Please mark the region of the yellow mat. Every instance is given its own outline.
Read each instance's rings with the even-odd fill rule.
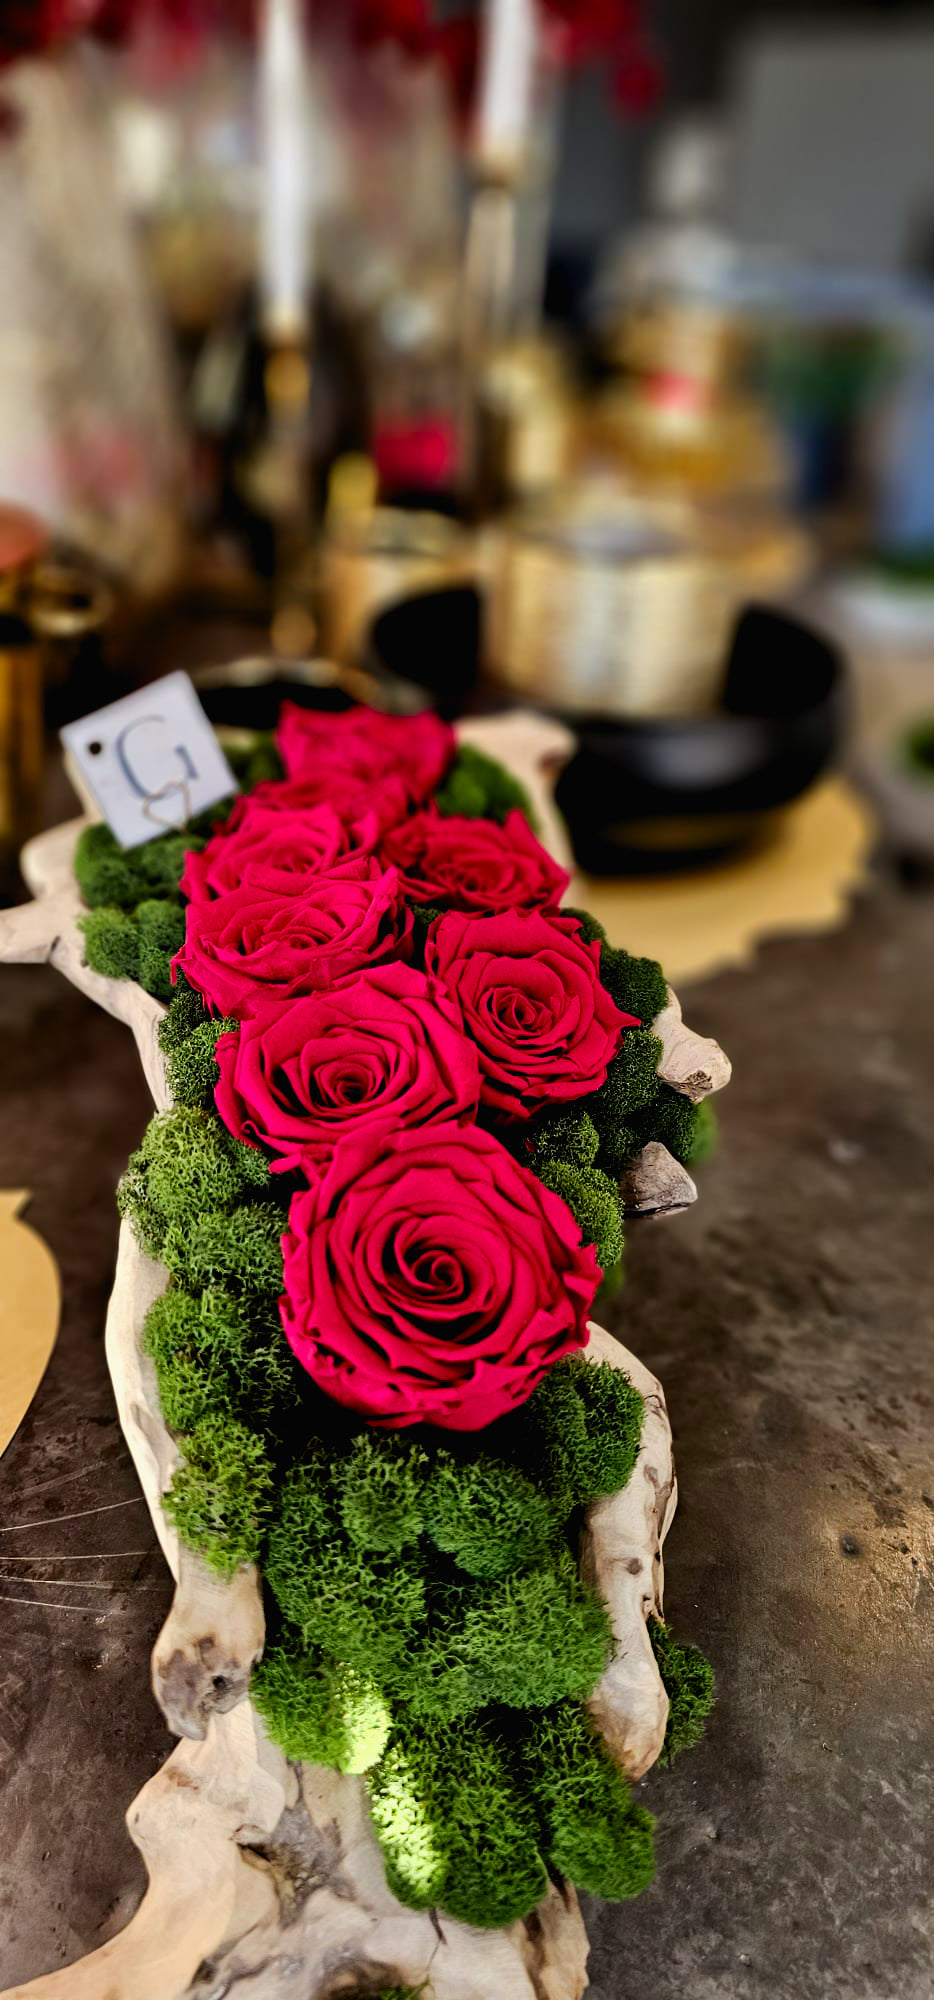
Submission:
[[[876,827],[870,808],[844,779],[830,777],[778,818],[771,837],[764,845],[709,869],[659,878],[616,880],[579,875],[574,880],[569,901],[592,912],[603,924],[611,942],[661,961],[673,985],[702,978],[726,968],[749,965],[759,942],[770,936],[831,930],[846,921],[851,897],[864,881]]]
[[[0,1455],[5,1451],[28,1409],[48,1363],[57,1336],[61,1303],[61,1284],[56,1260],[40,1236],[20,1216],[30,1196],[27,1190],[0,1192]]]

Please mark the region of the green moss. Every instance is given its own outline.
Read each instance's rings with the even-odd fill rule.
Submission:
[[[267,1724],[271,1735],[290,1758],[330,1766],[346,1773],[361,1773],[369,1769],[385,1751],[392,1719],[385,1699],[368,1674],[337,1660],[317,1648],[306,1649],[296,1633],[268,1646],[251,1680],[250,1697]]]
[[[184,1455],[162,1504],[184,1542],[200,1553],[212,1568],[229,1575],[241,1564],[258,1560],[273,1501],[273,1471],[262,1440],[251,1430],[228,1415],[213,1413],[201,1417],[184,1441]]]
[[[153,1303],[144,1321],[143,1344],[155,1363],[162,1412],[170,1429],[185,1433],[207,1412],[237,1415],[256,1428],[281,1427],[285,1414],[297,1405],[300,1387],[298,1370],[281,1329],[275,1305],[265,1312],[255,1301],[249,1313],[240,1299],[213,1285],[196,1297],[173,1285]]]
[[[567,1163],[577,1168],[585,1169],[595,1165],[600,1143],[599,1134],[587,1112],[570,1111],[550,1114],[538,1120],[531,1136],[536,1169],[558,1162]]]
[[[586,1110],[598,1132],[600,1144],[598,1157],[600,1169],[616,1179],[625,1163],[645,1142],[641,1134],[645,1121],[640,1116],[656,1103],[661,1085],[656,1071],[661,1052],[661,1043],[645,1029],[629,1029],[624,1033],[621,1050],[610,1064],[605,1084],[586,1101]]]
[[[541,1566],[493,1581],[433,1587],[428,1599],[429,1621],[428,1633],[397,1660],[393,1684],[408,1713],[424,1722],[450,1722],[491,1705],[523,1709],[588,1694],[601,1676],[612,1650],[612,1634],[606,1606],[581,1578],[574,1558],[566,1548]]]
[[[228,763],[242,791],[250,791],[258,784],[269,780],[280,781],[284,776],[284,766],[277,750],[273,735],[267,732],[250,733],[246,740],[226,741],[223,746]],[[214,807],[213,812],[215,817],[219,816],[220,808]]]
[[[340,1491],[325,1447],[289,1473],[281,1490],[276,1521],[270,1535],[266,1577],[285,1617],[302,1631],[305,1642],[321,1646],[340,1659],[383,1682],[409,1646],[413,1629],[425,1616],[424,1568],[417,1555],[383,1555],[364,1550],[347,1535],[340,1513]]]
[[[602,945],[599,978],[621,1010],[633,1015],[647,1028],[667,1004],[667,983],[661,967],[655,960],[633,956],[624,950]]]
[[[716,1111],[711,1098],[705,1098],[695,1108],[695,1119],[690,1148],[686,1157],[688,1165],[699,1166],[705,1164],[716,1152],[719,1140],[719,1123]]]
[[[335,1466],[341,1520],[352,1541],[367,1550],[395,1554],[418,1540],[422,1527],[422,1497],[428,1461],[424,1451],[393,1434],[377,1434],[367,1431],[353,1440],[349,1455]]]
[[[425,1516],[429,1534],[438,1549],[452,1556],[460,1568],[479,1578],[495,1578],[543,1561],[555,1533],[556,1518],[543,1493],[516,1467],[486,1455],[458,1465],[446,1452],[439,1455],[425,1494]]]
[[[101,821],[83,829],[75,846],[74,871],[85,904],[90,908],[106,905],[114,905],[128,910],[150,897],[176,898],[188,849],[201,847],[203,842],[192,829],[168,832],[129,850],[122,850],[108,826]]]
[[[532,1805],[517,1787],[495,1735],[476,1721],[467,1726],[401,1726],[395,1730],[385,1754],[367,1780],[373,1824],[382,1849],[389,1887],[406,1906],[424,1910],[437,1905],[457,1920],[485,1928],[499,1927],[527,1914],[544,1896],[547,1886]]]
[[[250,1161],[253,1150],[232,1139],[218,1119],[191,1107],[179,1106],[155,1116],[150,1122],[135,1161],[143,1162],[147,1170],[149,1197],[169,1222],[188,1223],[196,1216],[210,1210],[230,1208],[254,1186]]]
[[[436,806],[443,816],[484,817],[504,823],[510,811],[518,808],[534,827],[535,821],[529,796],[524,786],[493,758],[469,745],[461,745],[442,785],[435,794]]]
[[[139,934],[134,918],[117,908],[104,907],[93,910],[78,919],[78,928],[84,934],[84,963],[103,976],[118,979],[137,979],[139,971]]]
[[[552,1703],[570,1695],[584,1696],[591,1691],[605,1668],[612,1649],[612,1633],[606,1605],[582,1579],[575,1560],[568,1554],[553,1564],[515,1575],[472,1592],[464,1613],[461,1643],[475,1685],[483,1691],[484,1703],[523,1708]]]
[[[666,1624],[651,1617],[648,1622],[648,1631],[661,1677],[669,1697],[669,1715],[661,1758],[668,1765],[679,1752],[700,1742],[715,1699],[715,1685],[713,1669],[703,1653],[696,1647],[678,1645]]]
[[[158,1036],[160,1046],[166,1055],[177,1050],[192,1033],[208,1019],[203,998],[189,986],[184,974],[180,972],[166,1013],[159,1025]]]
[[[213,1284],[228,1287],[238,1293],[277,1295],[282,1291],[282,1252],[283,1212],[274,1202],[240,1206],[231,1212],[211,1211],[168,1225],[161,1253],[168,1270],[195,1291]]]
[[[648,1886],[654,1875],[653,1822],[649,1813],[633,1802],[629,1786],[612,1761],[579,1704],[567,1702],[534,1716],[523,1735],[520,1748],[521,1771],[541,1813],[544,1832],[543,1847],[551,1867],[581,1889],[611,1900],[631,1899]]]
[[[513,1448],[553,1498],[554,1504],[565,1516],[574,1508],[623,1489],[631,1476],[640,1445],[644,1411],[643,1399],[623,1371],[607,1363],[596,1364],[574,1357],[552,1367],[513,1423]]]
[[[172,996],[171,961],[185,940],[185,912],[180,905],[152,899],[140,902],[134,914],[139,936],[139,983],[157,998],[168,1001]]]
[[[172,957],[184,940],[185,924],[184,912],[179,905],[154,899],[141,901],[136,910],[126,911],[111,907],[95,908],[77,920],[84,937],[86,964],[108,977],[136,980],[157,998],[168,1000],[172,992],[170,969]]]
[[[561,1197],[570,1208],[580,1228],[584,1242],[593,1244],[601,1269],[612,1268],[621,1262],[623,1247],[623,1212],[617,1182],[596,1167],[581,1168],[564,1161],[554,1161],[535,1168],[541,1181]]]
[[[562,914],[576,919],[580,927],[584,943],[598,941],[603,945],[606,941],[606,933],[604,927],[593,914],[583,909],[563,905]]]
[[[219,1075],[219,1069],[215,1054],[216,1044],[221,1034],[238,1031],[238,1022],[231,1017],[204,1020],[176,1047],[169,1048],[166,1055],[166,1073],[170,1091],[175,1103],[193,1107],[205,1107],[213,1102],[214,1091]]]

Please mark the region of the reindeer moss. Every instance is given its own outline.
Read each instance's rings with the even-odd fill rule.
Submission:
[[[136,980],[145,990],[160,999],[169,1000],[171,993],[171,959],[184,940],[185,928],[184,912],[178,904],[152,899],[141,901],[135,910],[125,911],[115,907],[95,908],[77,920],[84,937],[85,961],[90,967],[107,977]]]
[[[653,1820],[647,1811],[633,1802],[629,1786],[614,1764],[579,1703],[565,1702],[532,1717],[521,1738],[518,1764],[543,1821],[543,1849],[550,1866],[581,1889],[613,1901],[631,1898],[648,1886],[654,1875]]]
[[[183,1457],[162,1504],[184,1542],[199,1551],[210,1566],[227,1576],[242,1564],[258,1560],[273,1500],[274,1485],[272,1468],[263,1443],[253,1430],[226,1414],[210,1413],[200,1418],[184,1441]]]
[[[305,1642],[323,1647],[337,1657],[382,1681],[406,1650],[413,1629],[425,1615],[424,1567],[417,1553],[385,1555],[364,1550],[348,1536],[341,1517],[339,1487],[324,1447],[288,1474],[280,1492],[276,1518],[270,1534],[266,1578],[285,1617],[302,1631]]]
[[[425,1477],[429,1462],[425,1451],[393,1434],[376,1434],[367,1430],[353,1440],[348,1457],[334,1466],[341,1520],[352,1541],[365,1550],[395,1555],[418,1540],[423,1528],[422,1501]]]
[[[202,997],[188,984],[184,974],[180,972],[166,1013],[159,1025],[158,1035],[160,1046],[166,1055],[178,1049],[191,1034],[208,1018]]]
[[[550,1165],[567,1163],[578,1169],[587,1169],[595,1164],[600,1144],[599,1135],[588,1112],[571,1112],[549,1114],[537,1121],[531,1140],[535,1170],[539,1172]]]
[[[452,1556],[461,1569],[479,1578],[496,1578],[543,1561],[555,1534],[556,1518],[543,1493],[517,1468],[486,1454],[458,1464],[449,1454],[440,1452],[429,1482],[424,1503],[427,1528],[436,1548]]]
[[[384,1755],[367,1780],[372,1820],[382,1850],[388,1885],[403,1904],[420,1910],[438,1906],[455,1919],[484,1928],[500,1927],[527,1914],[545,1895],[547,1884],[532,1804],[516,1785],[495,1732],[476,1724],[469,1728],[420,1725],[396,1727]]]
[[[251,1681],[251,1698],[268,1725],[272,1736],[290,1758],[329,1766],[346,1773],[361,1773],[369,1769],[385,1751],[392,1717],[385,1699],[367,1673],[337,1660],[318,1648],[304,1648],[300,1635],[294,1634],[268,1645]]]
[[[483,817],[504,823],[510,812],[518,807],[532,826],[536,824],[529,796],[524,786],[493,758],[469,745],[461,745],[442,785],[435,794],[435,804],[443,816]]]
[[[283,1211],[273,1202],[241,1206],[230,1212],[211,1211],[169,1225],[162,1248],[162,1258],[171,1273],[197,1292],[210,1285],[225,1286],[240,1294],[278,1296],[282,1289],[282,1260],[281,1241],[284,1225]]]
[[[152,1118],[140,1148],[133,1154],[117,1194],[121,1212],[133,1214],[141,1205],[148,1216],[161,1216],[163,1239],[171,1227],[184,1233],[190,1231],[197,1217],[210,1211],[223,1210],[270,1185],[269,1171],[261,1155],[231,1137],[217,1118],[192,1107],[177,1106]],[[281,1210],[275,1209],[280,1233],[282,1225]]]
[[[572,1509],[625,1488],[638,1456],[644,1413],[644,1401],[623,1371],[606,1363],[596,1364],[574,1357],[552,1367],[516,1418],[511,1419],[511,1446],[523,1464],[550,1495],[557,1510],[565,1517]]]
[[[654,1617],[648,1620],[648,1631],[661,1677],[669,1698],[669,1714],[661,1760],[669,1765],[676,1755],[700,1741],[715,1698],[715,1686],[713,1669],[703,1653],[696,1647],[678,1645],[667,1625]]]
[[[206,1109],[212,1102],[219,1073],[215,1052],[218,1038],[223,1034],[237,1031],[239,1024],[233,1017],[203,1020],[177,1045],[166,1048],[166,1073],[170,1091],[176,1104]]]
[[[594,1245],[597,1261],[603,1271],[620,1265],[623,1249],[623,1226],[622,1207],[617,1183],[604,1172],[594,1167],[581,1168],[565,1161],[554,1161],[538,1169],[539,1179],[566,1202],[580,1228],[583,1241]]]
[[[601,946],[600,979],[621,1011],[634,1015],[646,1029],[667,1004],[668,992],[666,979],[660,965],[652,959],[633,956],[621,948],[616,949],[605,943]]]
[[[299,1371],[286,1342],[274,1303],[265,1313],[259,1304],[247,1313],[242,1300],[214,1285],[195,1296],[175,1285],[154,1301],[144,1321],[143,1344],[155,1363],[162,1411],[170,1428],[184,1433],[207,1412],[236,1415],[264,1430],[280,1428],[289,1411],[294,1410],[300,1394]]]
[[[531,1571],[519,1573],[471,1592],[464,1607],[462,1632],[458,1642],[483,1705],[494,1704],[518,1708],[535,1707],[573,1695],[584,1696],[592,1690],[608,1662],[613,1644],[608,1610],[593,1590],[582,1580],[575,1559],[565,1552],[553,1562]]]
[[[167,832],[128,850],[122,850],[108,826],[101,822],[83,828],[75,847],[74,870],[83,900],[90,909],[107,904],[129,910],[150,897],[178,898],[178,886],[184,869],[186,851],[203,847],[204,840],[193,830]]]

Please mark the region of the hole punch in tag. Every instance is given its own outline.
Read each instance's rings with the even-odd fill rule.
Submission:
[[[183,827],[191,818],[237,790],[236,781],[188,676],[179,670],[61,729],[68,770],[77,791],[106,821],[122,848],[131,848],[166,830]]]

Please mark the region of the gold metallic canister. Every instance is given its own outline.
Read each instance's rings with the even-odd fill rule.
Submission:
[[[805,575],[810,558],[809,542],[796,529],[766,511],[710,509],[627,494],[594,481],[518,516],[503,536],[491,577],[489,655],[499,679],[521,697],[571,713],[598,713],[614,717],[696,713],[712,707],[719,696],[733,621],[745,600],[781,597]]]
[[[369,625],[380,610],[403,597],[469,577],[472,573],[471,543],[457,523],[439,514],[370,505],[364,493],[357,504],[329,504],[321,551],[319,576],[322,650],[342,666],[358,661]],[[345,461],[344,485],[349,483]]]

